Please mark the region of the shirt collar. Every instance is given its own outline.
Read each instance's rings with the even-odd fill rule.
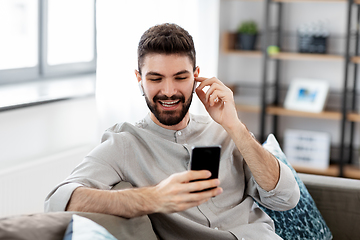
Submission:
[[[194,115],[190,114],[190,120],[187,126],[183,129],[177,131],[175,130],[170,130],[162,127],[156,124],[151,118],[149,112],[144,119],[145,121],[148,129],[154,133],[161,136],[162,137],[171,141],[176,141],[176,139],[180,136],[184,137],[191,133],[194,129],[194,125],[193,116]]]

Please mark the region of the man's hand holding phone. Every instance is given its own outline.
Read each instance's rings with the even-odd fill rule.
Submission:
[[[172,213],[186,210],[193,207],[197,206],[222,193],[223,189],[219,187],[220,182],[218,179],[218,172],[221,146],[212,146],[210,147],[194,147],[191,156],[191,170],[179,173],[176,173],[165,179],[153,188],[150,191],[148,196],[151,200],[147,201],[154,206],[148,206],[152,209],[150,212]]]
[[[195,207],[222,193],[222,189],[218,187],[220,183],[218,179],[208,179],[212,174],[208,171],[205,170],[201,171],[187,171],[179,173],[176,173],[165,179],[153,188],[149,189],[148,200],[147,202],[153,204],[149,208],[151,213],[171,213],[183,211],[193,207]],[[206,179],[208,180],[193,182],[195,180],[199,180],[201,179]],[[202,190],[211,188],[213,190],[203,191]]]

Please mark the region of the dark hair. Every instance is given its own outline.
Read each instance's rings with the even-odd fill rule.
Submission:
[[[194,72],[196,68],[196,54],[194,44],[192,37],[186,30],[175,24],[164,23],[166,24],[157,25],[150,28],[144,32],[140,39],[138,47],[138,69],[141,75],[141,69],[145,56],[150,53],[169,54],[180,54],[187,55],[190,59],[193,65]]]

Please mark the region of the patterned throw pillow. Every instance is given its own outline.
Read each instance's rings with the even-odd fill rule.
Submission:
[[[303,183],[291,165],[287,162],[286,158],[273,134],[270,134],[263,146],[266,149],[270,152],[277,158],[289,167],[293,173],[300,189],[300,199],[296,207],[287,211],[274,211],[259,205],[273,220],[275,224],[275,232],[281,237],[286,240],[314,240],[312,239],[321,240],[331,240],[333,237],[321,214],[317,208],[314,201]]]

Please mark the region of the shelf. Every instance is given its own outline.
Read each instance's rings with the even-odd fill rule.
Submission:
[[[349,113],[347,116],[347,118],[349,121],[356,122],[360,122],[360,114],[358,113]]]
[[[298,111],[286,109],[282,107],[272,106],[268,106],[266,112],[271,115],[287,116],[298,117],[313,118],[320,119],[337,120],[341,120],[342,116],[343,115],[339,112],[333,111],[324,111],[320,113],[314,113],[310,112]],[[236,104],[236,107],[237,111],[259,113],[261,110],[260,106],[252,105]],[[352,113],[348,115],[348,120],[353,121],[360,122],[360,114]]]
[[[360,179],[360,168],[355,166],[349,166],[349,165],[344,167],[344,177],[348,178],[359,179]]]
[[[260,57],[262,56],[262,52],[260,51],[253,51],[237,50],[228,50],[224,53],[230,54],[234,54],[250,57]]]
[[[327,169],[323,169],[309,168],[305,167],[293,166],[293,167],[296,171],[297,172],[302,173],[315,174],[320,175],[331,176],[335,177],[339,176],[339,167],[336,165],[330,165]]]
[[[307,112],[291,110],[283,108],[283,107],[282,107],[271,106],[267,107],[267,112],[268,114],[285,116],[302,117],[311,118],[324,119],[337,120],[341,120],[342,116],[343,115],[339,112],[331,111],[325,111],[318,113]]]
[[[351,62],[353,63],[360,64],[360,56],[355,56],[351,57]],[[359,4],[360,4],[360,0],[359,0]]]
[[[285,60],[318,60],[325,61],[340,61],[344,60],[344,57],[339,55],[321,54],[300,53],[289,52],[281,52],[279,53],[270,55],[268,56],[272,59]]]
[[[235,48],[236,42],[236,33],[233,33],[227,32],[223,34],[222,43],[222,51],[226,54],[234,54],[249,57],[260,57],[262,56],[262,52],[258,50],[259,51],[250,51],[240,50]]]
[[[259,113],[260,111],[260,106],[252,105],[248,105],[236,104],[236,109],[237,111],[246,112]]]
[[[291,110],[283,108],[284,107],[269,106],[268,108],[267,106],[267,114],[275,115],[288,116],[298,117],[313,118],[322,119],[337,120],[341,120],[342,116],[343,115],[339,112],[333,111],[324,111],[320,113],[316,113],[300,111]],[[260,106],[252,105],[250,105],[236,104],[236,107],[237,111],[246,112],[250,112],[259,113],[261,109]],[[348,121],[355,122],[360,122],[360,114],[358,113],[349,113],[347,116]]]
[[[338,177],[339,175],[339,166],[335,164],[331,164],[327,169],[305,168],[307,167],[292,166],[297,171],[295,172],[304,173],[313,174],[329,176]],[[357,167],[348,165],[343,167],[345,168],[343,169],[345,178],[360,179],[360,169]]]

